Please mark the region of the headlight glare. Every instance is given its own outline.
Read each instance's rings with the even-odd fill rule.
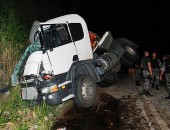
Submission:
[[[44,93],[50,93],[58,91],[58,88],[56,84],[53,85],[48,87],[46,87],[42,88],[41,92]]]

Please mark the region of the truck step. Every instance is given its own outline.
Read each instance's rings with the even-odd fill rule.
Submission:
[[[75,95],[73,94],[71,94],[61,100],[63,101],[63,102],[68,100],[69,99],[73,98]]]

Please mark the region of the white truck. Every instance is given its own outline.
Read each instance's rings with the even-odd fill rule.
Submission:
[[[59,104],[68,100],[73,99],[76,104],[81,107],[88,107],[92,106],[95,100],[96,96],[96,86],[104,86],[106,87],[111,85],[118,81],[117,74],[120,70],[122,65],[127,66],[133,65],[135,61],[139,58],[137,51],[138,46],[131,41],[125,38],[117,38],[114,41],[110,31],[106,31],[102,38],[101,38],[96,34],[88,30],[86,23],[82,17],[76,14],[69,14],[64,16],[63,16],[52,19],[45,22],[41,22],[35,21],[32,28],[30,35],[30,40],[33,45],[37,45],[39,47],[28,47],[24,57],[23,55],[19,63],[23,62],[19,67],[15,67],[15,76],[13,73],[12,77],[17,76],[18,83],[21,85],[21,95],[23,100],[31,101],[35,104],[39,103],[44,100],[49,105],[54,105]],[[30,51],[32,48],[34,51]]]

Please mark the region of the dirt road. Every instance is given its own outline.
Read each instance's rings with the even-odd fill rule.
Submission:
[[[170,130],[170,100],[163,99],[167,94],[165,89],[162,85],[159,90],[152,89],[153,97],[147,97],[139,94],[139,90],[140,90],[142,86],[136,87],[134,83],[134,76],[133,72],[128,74],[120,74],[119,79],[120,79],[119,83],[110,87],[104,88],[98,88],[98,94],[97,99],[95,105],[91,108],[79,108],[75,106],[68,111],[62,118],[58,118],[55,124],[52,129],[62,128],[66,128],[68,130]]]
[[[149,125],[151,129],[160,130],[170,130],[170,100],[165,99],[164,97],[167,96],[167,92],[164,86],[159,86],[159,90],[154,89],[156,88],[151,88],[151,92],[153,95],[153,97],[149,97],[142,95],[140,95],[140,92],[142,88],[142,86],[135,86],[134,79],[134,73],[130,73],[127,75],[121,75],[119,84],[115,85],[112,86],[108,88],[104,88],[103,90],[107,93],[111,95],[116,98],[120,98],[126,95],[134,97],[137,96],[138,98],[139,107],[141,107],[143,114],[147,120],[148,124]]]

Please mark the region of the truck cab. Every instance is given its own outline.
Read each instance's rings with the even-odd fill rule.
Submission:
[[[95,100],[96,96],[96,88],[101,85],[105,86],[109,86],[113,84],[116,78],[115,75],[119,71],[121,67],[121,63],[131,65],[138,59],[137,48],[138,46],[132,42],[124,38],[113,40],[111,32],[107,31],[101,38],[96,34],[88,30],[85,20],[80,16],[76,14],[70,14],[68,15],[62,16],[49,20],[45,22],[34,22],[32,29],[30,33],[30,40],[32,44],[37,45],[36,47],[30,45],[21,58],[19,63],[17,67],[18,71],[14,69],[15,75],[12,75],[18,77],[19,84],[21,85],[22,99],[32,102],[34,104],[40,103],[43,99],[49,105],[54,105],[59,104],[72,98],[76,104],[81,107],[88,107],[92,106]],[[33,51],[30,54],[30,50],[35,50]]]

